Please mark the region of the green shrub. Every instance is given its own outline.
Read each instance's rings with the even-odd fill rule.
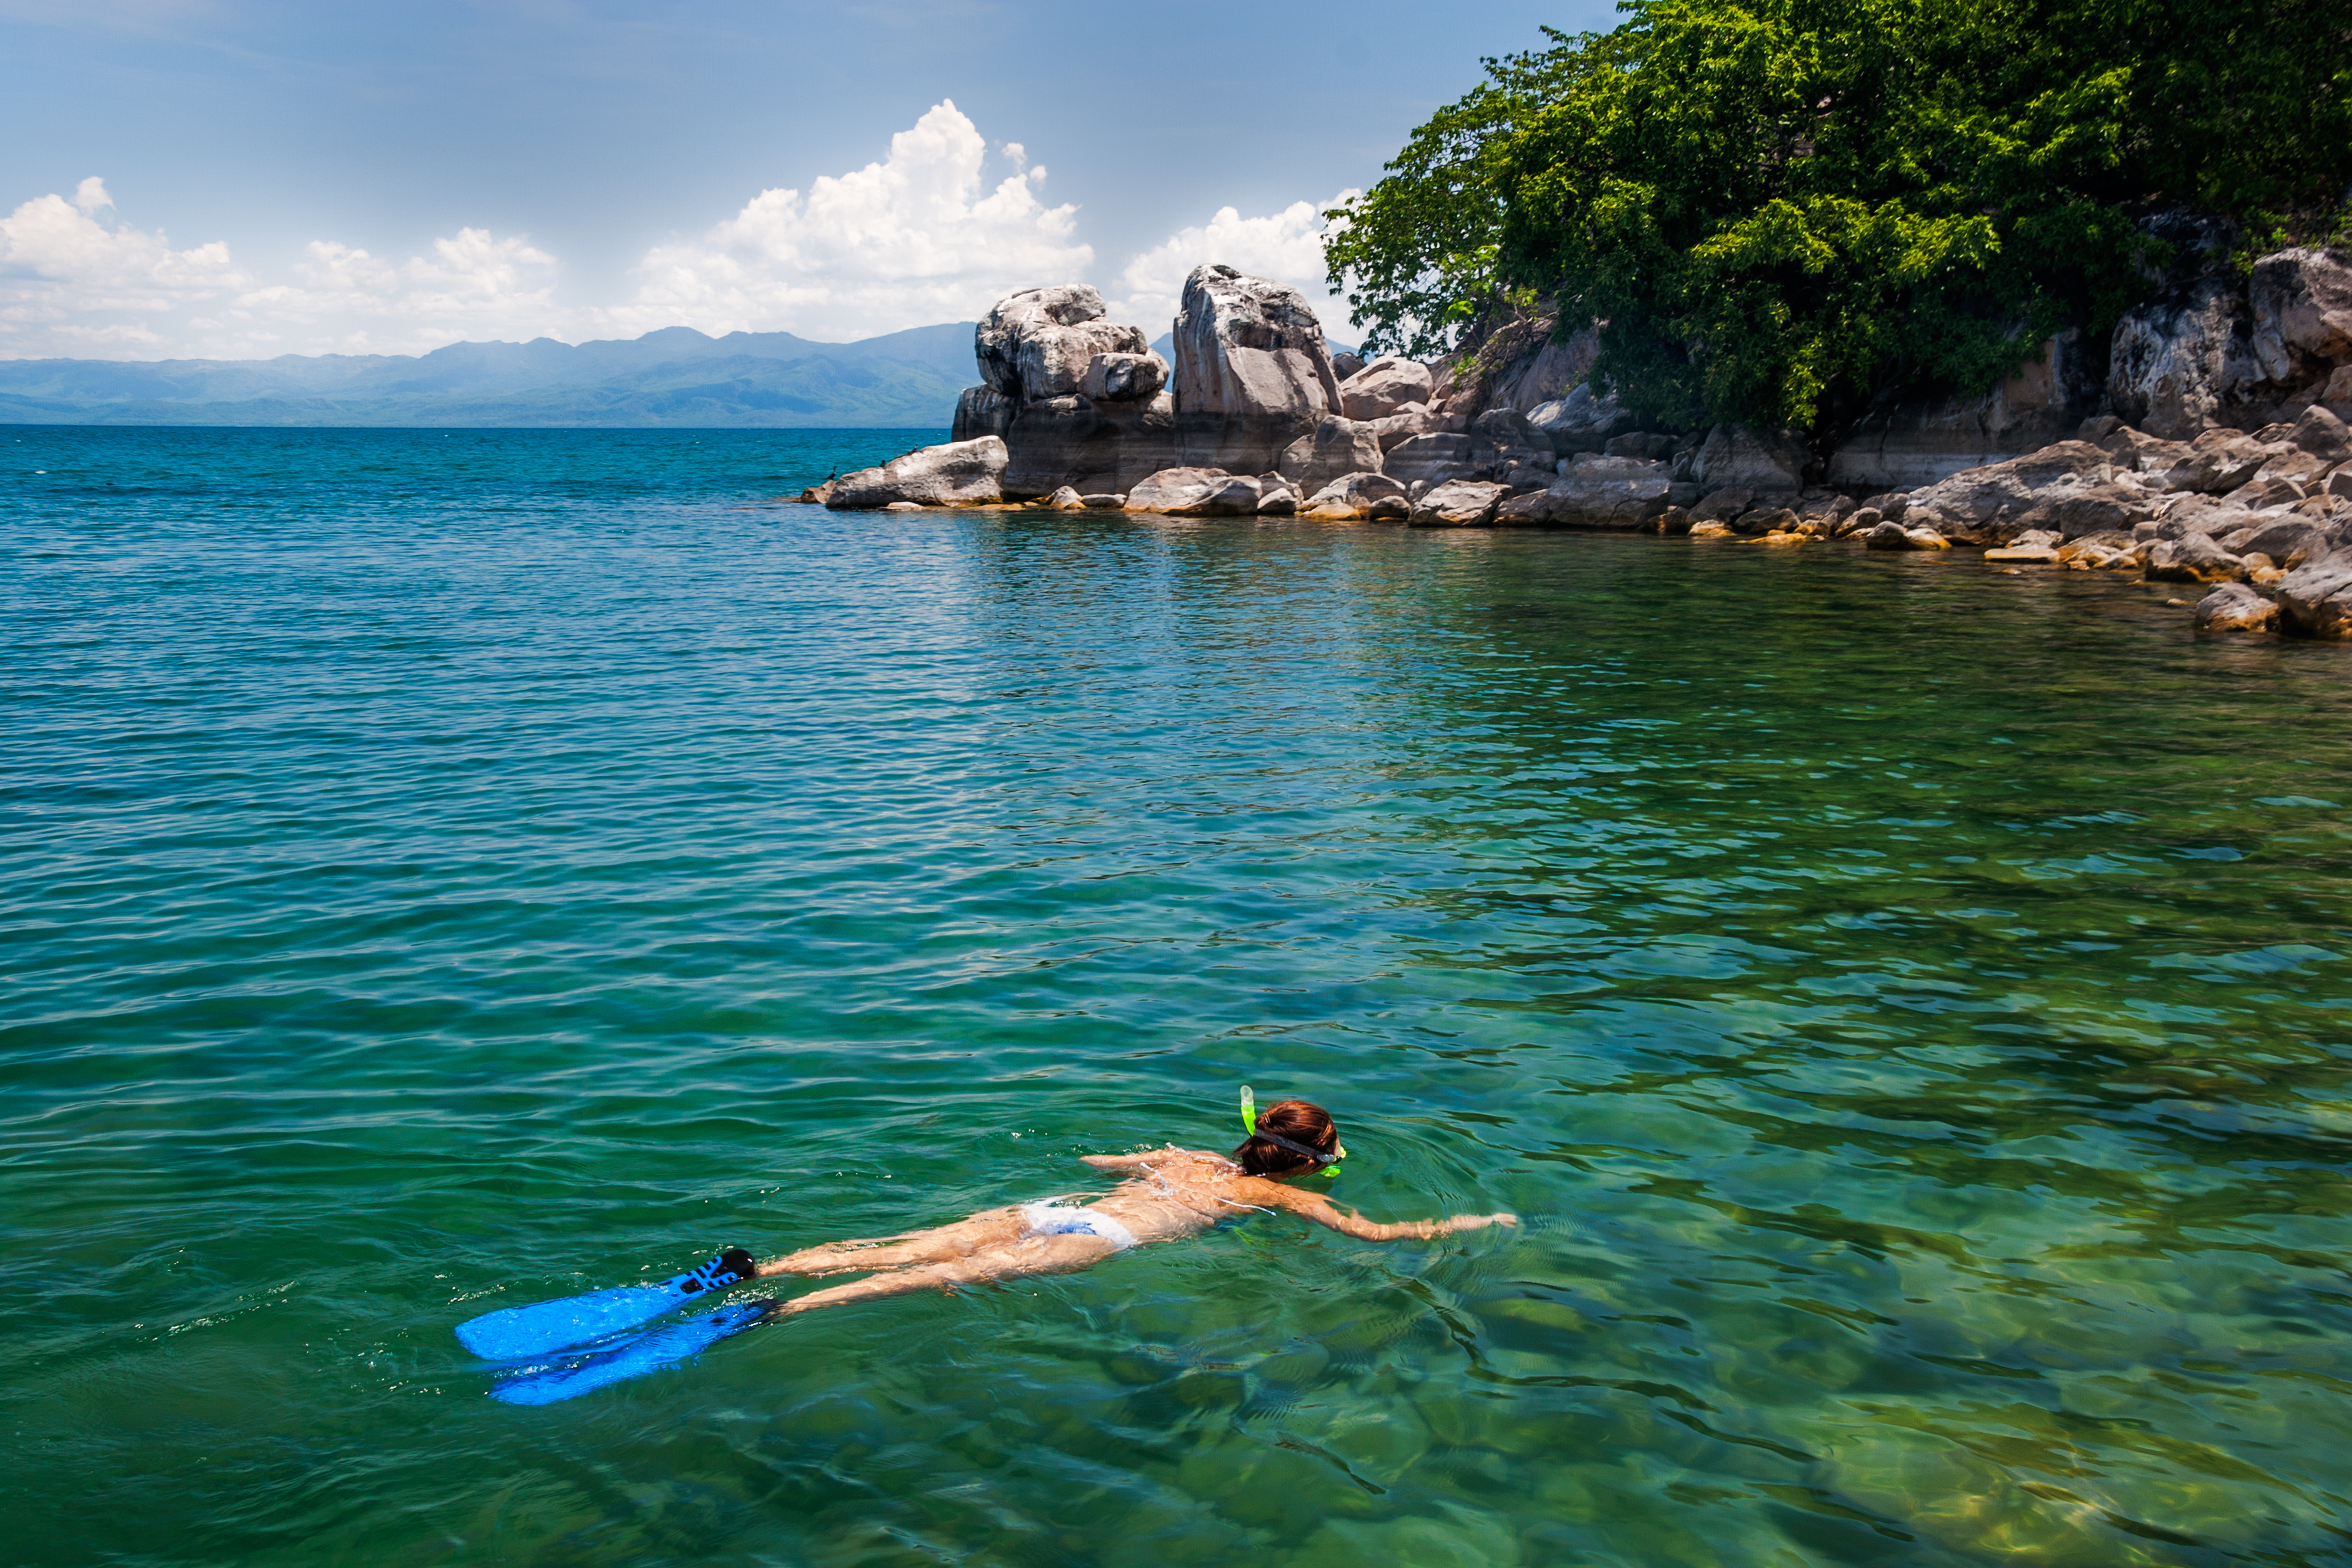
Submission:
[[[2323,0],[1630,0],[1627,21],[1606,35],[1550,34],[1551,48],[1487,63],[1488,81],[1418,130],[1383,179],[1338,216],[1326,258],[1371,348],[1431,357],[1449,352],[1509,305],[1557,307],[1563,333],[1597,320],[1602,342],[1593,378],[1655,422],[1687,426],[1721,418],[1834,432],[1896,396],[1990,388],[2064,324],[2102,332],[2159,282],[2175,258],[2140,220],[2167,210],[2215,217],[2266,241],[2335,228],[2352,183],[2352,5]]]

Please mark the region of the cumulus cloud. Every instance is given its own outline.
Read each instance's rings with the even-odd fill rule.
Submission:
[[[1014,142],[1002,150],[1013,171],[990,188],[983,175],[988,146],[971,120],[944,100],[892,139],[888,159],[841,176],[815,178],[805,194],[786,187],[762,191],[736,215],[696,238],[654,247],[635,270],[642,283],[634,301],[604,314],[614,326],[641,331],[683,323],[715,334],[735,330],[792,331],[827,339],[853,339],[923,324],[971,319],[1016,289],[1081,278],[1093,263],[1094,250],[1076,238],[1076,206],[1047,206],[1039,195],[1048,173]]]
[[[1269,216],[1244,217],[1235,206],[1222,207],[1207,224],[1182,228],[1160,244],[1131,258],[1109,294],[1117,294],[1110,310],[1116,319],[1140,324],[1154,340],[1171,324],[1187,275],[1202,263],[1220,263],[1297,287],[1317,310],[1327,333],[1349,339],[1349,317],[1344,301],[1329,293],[1326,281],[1321,240],[1328,226],[1321,214],[1360,194],[1351,188],[1320,204],[1299,201]]]
[[[217,241],[186,249],[173,249],[164,235],[100,221],[113,205],[100,178],[81,180],[71,201],[53,193],[24,202],[0,222],[0,355],[87,354],[149,350],[163,342],[152,321],[193,303],[217,299],[251,282],[232,262],[226,246]]]

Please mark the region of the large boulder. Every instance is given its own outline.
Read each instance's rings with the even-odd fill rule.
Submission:
[[[1585,456],[1545,489],[1510,498],[1496,510],[1496,521],[1609,530],[1635,530],[1666,511],[1672,481],[1665,463],[1626,458]]]
[[[1537,429],[1527,416],[1509,408],[1489,408],[1471,421],[1468,433],[1472,438],[1472,462],[1497,466],[1517,462],[1552,470],[1556,452],[1547,434]]]
[[[1213,264],[1197,268],[1185,281],[1174,330],[1176,363],[1173,389],[1179,413],[1187,422],[1205,416],[1271,423],[1290,427],[1289,434],[1311,428],[1328,415],[1344,412],[1322,327],[1302,294],[1286,285],[1243,274],[1232,267]]]
[[[1459,433],[1465,426],[1459,417],[1433,410],[1421,404],[1408,404],[1388,416],[1372,423],[1381,449],[1384,452],[1414,437],[1428,434]]]
[[[2239,549],[2242,554],[2260,554],[2285,568],[2296,568],[2316,556],[2327,553],[2331,547],[2326,530],[2306,519],[2294,516],[2266,521],[2244,539]]]
[[[1434,376],[1427,364],[1400,357],[1391,356],[1373,360],[1339,385],[1346,416],[1358,421],[1383,418],[1410,404],[1428,405],[1434,384]]]
[[[1588,379],[1599,351],[1599,334],[1590,327],[1561,336],[1555,315],[1517,313],[1488,331],[1474,350],[1447,365],[1434,391],[1431,404],[1469,419],[1494,407],[1528,413],[1545,404],[1565,398],[1573,387]]]
[[[1300,517],[1324,521],[1405,520],[1411,511],[1405,485],[1380,472],[1368,471],[1342,476],[1310,495],[1299,509]]]
[[[1150,475],[1127,494],[1127,510],[1180,515],[1242,515],[1255,512],[1262,495],[1258,480],[1213,468],[1177,467]]]
[[[2255,263],[2247,287],[2252,319],[2250,346],[2252,360],[2262,376],[2274,383],[2299,384],[2316,379],[2324,384],[2336,365],[2352,361],[2352,265],[2339,257],[2317,248],[2294,248],[2265,256]]]
[[[1379,428],[1373,424],[1339,416],[1325,417],[1312,434],[1297,438],[1283,453],[1276,468],[1297,484],[1302,494],[1310,496],[1334,479],[1355,472],[1381,470],[1383,467]]]
[[[1478,526],[1490,521],[1507,492],[1504,485],[1487,480],[1460,479],[1436,485],[1421,494],[1412,506],[1409,520],[1417,526]]]
[[[1636,417],[1623,406],[1614,391],[1597,395],[1589,384],[1578,384],[1560,397],[1539,404],[1527,413],[1528,423],[1549,438],[1557,454],[1563,456],[1601,451],[1609,440],[1632,427]]]
[[[1022,290],[1000,301],[976,326],[975,348],[982,376],[988,386],[1016,401],[1078,395],[1093,358],[1103,353],[1149,354],[1149,342],[1139,328],[1107,321],[1105,302],[1098,291],[1086,285],[1068,284]]]
[[[2008,543],[2030,530],[2052,530],[2067,539],[2116,529],[2126,530],[2155,516],[2156,494],[2136,475],[2117,468],[2104,450],[2087,442],[2071,439],[2015,458],[1963,471],[1912,495],[1902,520],[1906,528],[1929,528],[1947,538],[1970,542]]]
[[[2115,412],[2131,425],[2165,439],[2187,439],[2223,421],[2262,375],[2251,350],[2247,310],[2233,286],[2222,277],[2207,277],[2177,294],[2127,312],[2116,324],[2111,342],[2107,394]]]
[[[1082,395],[1034,400],[1021,405],[1004,435],[1012,454],[1004,482],[1006,497],[1014,500],[1045,496],[1066,485],[1084,494],[1125,492],[1154,472],[1180,465],[1172,400],[1164,394],[1148,402],[1119,400],[1098,402]]]
[[[2315,404],[2304,410],[2291,427],[2288,439],[2295,447],[2332,464],[2340,464],[2352,459],[2352,428],[2347,428],[2345,419],[2325,405]]]
[[[1701,444],[1686,458],[1685,478],[1701,486],[1703,491],[1736,487],[1762,491],[1801,491],[1806,456],[1801,446],[1789,437],[1760,434],[1742,426],[1726,424],[1714,426]]]
[[[856,471],[827,485],[824,504],[831,510],[877,510],[897,502],[929,507],[995,503],[1003,499],[1002,479],[1009,461],[1006,442],[991,436],[925,448],[898,458],[880,467]]]
[[[2333,553],[2307,563],[2288,574],[2277,586],[2281,629],[2303,636],[2335,638],[2352,637],[2352,555]]]

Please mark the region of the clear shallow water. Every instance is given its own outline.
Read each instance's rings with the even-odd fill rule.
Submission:
[[[2352,656],[2328,647],[2196,640],[2150,591],[2095,574],[1998,578],[1977,562],[1650,541],[1005,514],[855,518],[768,500],[919,434],[16,431],[0,432],[0,1491],[13,1560],[37,1563],[2319,1563],[2352,1551],[2352,1080],[2347,805]],[[673,1271],[731,1240],[762,1250],[909,1227],[1084,1184],[1072,1154],[1163,1140],[1228,1144],[1239,1084],[1330,1104],[1356,1156],[1332,1190],[1376,1218],[1511,1206],[1523,1230],[1381,1247],[1262,1218],[1060,1279],[822,1313],[731,1341],[692,1366],[545,1411],[497,1405],[449,1326],[488,1307]]]

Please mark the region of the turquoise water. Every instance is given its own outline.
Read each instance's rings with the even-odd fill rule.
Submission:
[[[22,1563],[1597,1564],[2327,1563],[2352,1553],[2352,653],[2274,640],[2198,640],[2156,591],[2099,574],[2000,576],[1979,561],[1648,540],[1016,513],[845,517],[773,500],[919,434],[168,432],[0,429],[0,1505]],[[487,1308],[672,1272],[732,1240],[769,1252],[1085,1186],[1072,1155],[1166,1140],[1226,1145],[1242,1083],[1329,1104],[1355,1156],[1331,1190],[1375,1218],[1512,1207],[1521,1230],[1378,1247],[1263,1217],[1067,1277],[819,1313],[726,1342],[697,1363],[548,1410],[499,1405],[449,1328]]]

